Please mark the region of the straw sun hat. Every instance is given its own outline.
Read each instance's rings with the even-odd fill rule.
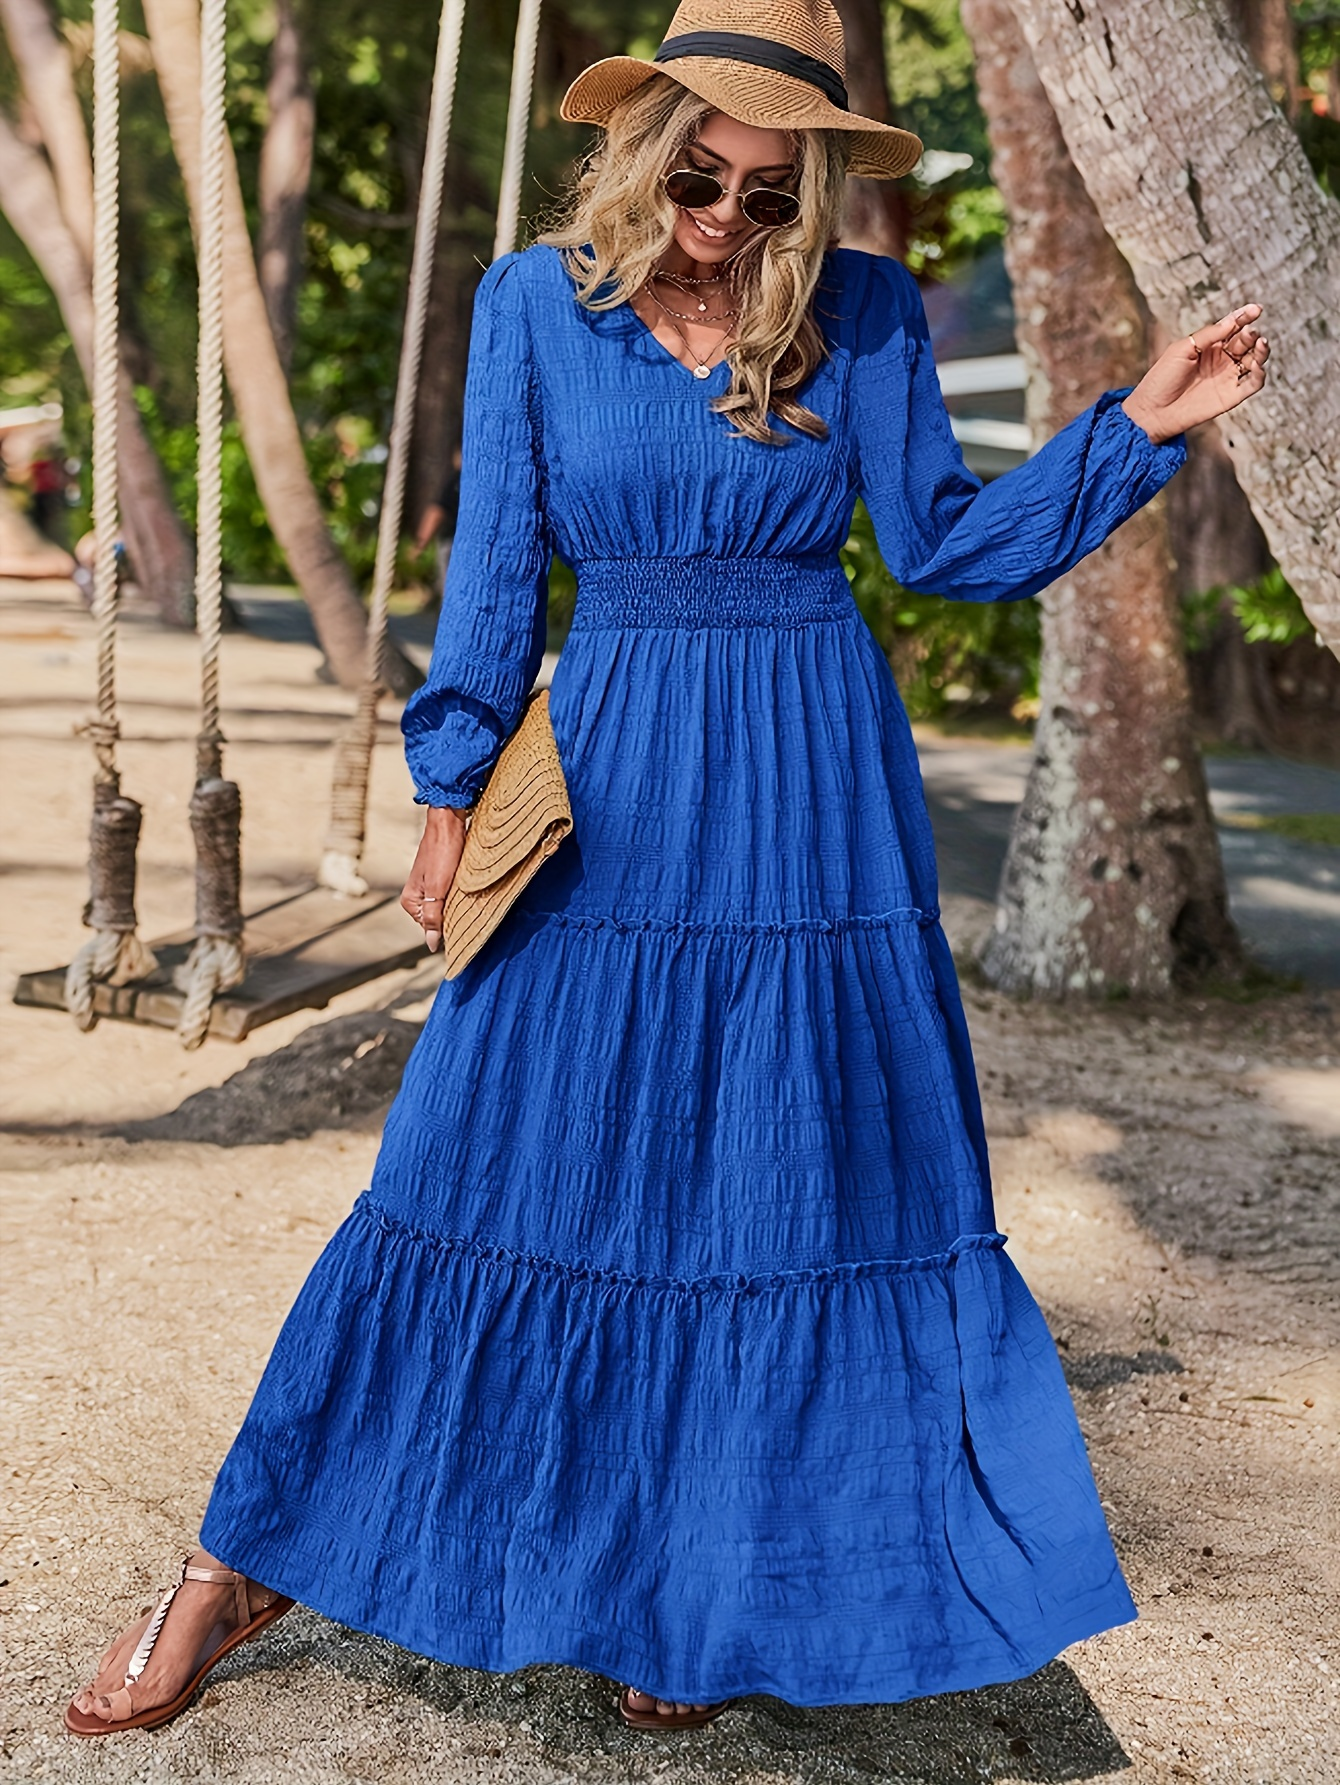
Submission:
[[[594,62],[570,85],[559,110],[567,121],[603,124],[615,106],[655,73],[666,74],[734,119],[764,128],[810,128],[848,131],[854,135],[849,173],[870,178],[895,178],[912,170],[921,155],[922,143],[913,133],[850,112],[845,83],[845,48],[841,20],[831,0],[681,0],[653,60],[618,55]]]

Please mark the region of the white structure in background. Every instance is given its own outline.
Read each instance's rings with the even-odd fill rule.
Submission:
[[[941,390],[945,398],[965,398],[1003,392],[1024,391],[1027,380],[1023,357],[1017,353],[945,361],[937,367]],[[1026,422],[988,417],[966,417],[951,414],[951,426],[955,437],[962,445],[985,447],[1026,458],[1032,450],[1031,432]]]
[[[63,410],[59,403],[52,402],[0,411],[0,433],[13,429],[62,422]]]

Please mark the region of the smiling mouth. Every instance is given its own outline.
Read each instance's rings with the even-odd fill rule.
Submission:
[[[691,219],[697,229],[707,240],[721,242],[729,240],[742,233],[738,228],[729,230],[714,228],[701,222],[698,218],[690,213]]]

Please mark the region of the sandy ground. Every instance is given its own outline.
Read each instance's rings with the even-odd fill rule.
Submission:
[[[649,1737],[621,1727],[610,1682],[552,1666],[501,1677],[431,1664],[298,1611],[215,1673],[195,1708],[167,1730],[78,1745],[60,1729],[60,1708],[118,1627],[152,1599],[193,1537],[212,1476],[303,1274],[368,1178],[382,1114],[434,980],[431,965],[347,994],[328,1011],[287,1018],[241,1045],[182,1054],[170,1034],[115,1025],[80,1038],[61,1016],[0,1005],[4,1259],[0,1370],[4,1377],[3,1679],[0,1779],[18,1781],[526,1781],[862,1781],[1192,1780],[1221,1785],[1335,1785],[1339,1760],[1340,1392],[1335,1291],[1340,1274],[1340,995],[1328,991],[1159,1011],[1128,1005],[1080,1013],[1019,1009],[969,981],[965,992],[983,1083],[1002,1228],[1056,1335],[1140,1619],[1074,1649],[1020,1684],[898,1706],[813,1711],[753,1698],[708,1731]],[[88,621],[63,588],[0,588],[0,777],[6,817],[0,974],[65,960],[78,938],[88,747],[70,735],[92,680]],[[244,786],[250,899],[302,884],[320,844],[331,740],[347,700],[315,680],[311,648],[238,636],[224,641],[230,766]],[[148,935],[189,916],[190,643],[132,625],[122,655],[125,785],[147,804],[141,909]],[[407,783],[390,723],[376,765],[371,865],[394,881],[415,835]],[[968,898],[950,902],[950,934],[965,948],[985,909]]]

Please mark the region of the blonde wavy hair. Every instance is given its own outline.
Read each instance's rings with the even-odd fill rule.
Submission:
[[[770,425],[770,412],[807,436],[826,438],[827,424],[793,395],[829,352],[814,317],[812,302],[825,250],[839,234],[849,143],[845,132],[810,130],[786,131],[797,163],[800,216],[794,224],[755,233],[731,263],[731,283],[740,313],[736,333],[724,355],[733,375],[726,391],[713,399],[710,407],[731,417],[737,434],[768,444],[787,444],[793,438]],[[559,248],[580,302],[594,311],[614,308],[635,296],[671,242],[678,212],[660,184],[715,107],[658,72],[612,110],[601,140],[583,162],[560,209],[536,240]]]

